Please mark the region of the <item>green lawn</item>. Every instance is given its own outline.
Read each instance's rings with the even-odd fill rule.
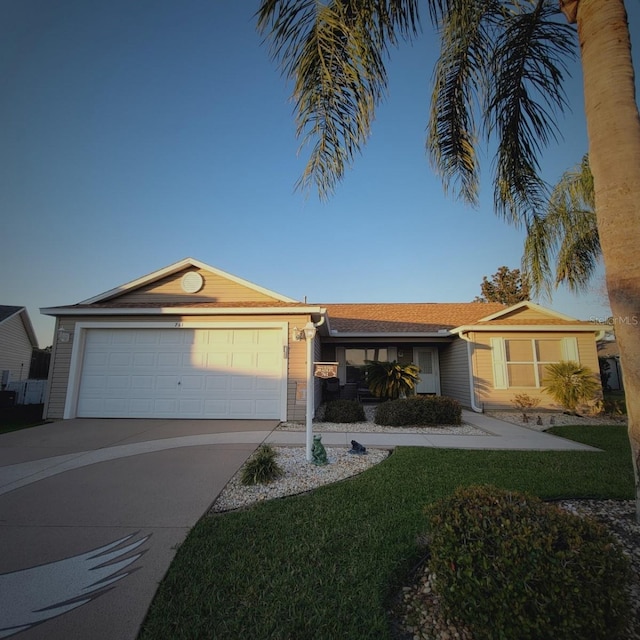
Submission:
[[[419,542],[425,528],[424,506],[462,485],[486,483],[529,492],[548,499],[565,497],[629,499],[633,497],[633,475],[625,426],[589,427],[556,427],[551,432],[601,448],[603,452],[523,452],[444,450],[421,448],[398,448],[385,462],[354,478],[316,490],[310,494],[271,501],[243,511],[205,517],[197,524],[179,551],[154,600],[139,638],[143,639],[213,638],[220,639],[383,639],[392,637],[387,611],[392,597],[424,553]]]

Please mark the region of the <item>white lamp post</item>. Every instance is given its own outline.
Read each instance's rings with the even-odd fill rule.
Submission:
[[[317,330],[315,324],[310,321],[305,325],[304,332],[307,345],[307,384],[306,407],[306,457],[307,461],[312,461],[312,447],[313,443],[312,422],[314,402],[314,384],[313,343]]]

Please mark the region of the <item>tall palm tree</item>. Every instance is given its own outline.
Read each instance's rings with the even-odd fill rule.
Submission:
[[[564,282],[574,292],[585,291],[601,258],[601,253],[595,208],[594,181],[586,154],[579,165],[565,172],[552,191],[547,208],[543,215],[535,216],[527,228],[523,256],[523,269],[527,273],[531,287],[536,295],[541,293],[550,294],[553,288]]]
[[[546,202],[547,191],[539,171],[540,156],[547,143],[560,135],[553,116],[566,106],[562,86],[568,60],[579,42],[583,77],[590,164],[594,179],[596,214],[608,290],[625,381],[629,427],[636,482],[637,516],[640,522],[640,488],[638,472],[640,461],[640,261],[635,258],[640,239],[640,122],[636,100],[630,38],[624,0],[426,0],[429,16],[436,26],[442,47],[436,70],[427,148],[446,188],[454,190],[472,204],[478,200],[478,143],[489,139],[498,141],[494,167],[494,204],[497,212],[516,224],[530,224]],[[322,197],[328,196],[368,138],[376,106],[383,99],[387,85],[385,63],[390,47],[419,34],[419,0],[262,0],[258,13],[258,29],[271,40],[271,53],[294,84],[298,137],[314,145],[300,185],[316,184]]]

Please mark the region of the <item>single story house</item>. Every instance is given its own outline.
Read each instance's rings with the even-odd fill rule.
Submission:
[[[29,375],[33,350],[38,348],[38,341],[26,308],[21,306],[0,305],[0,388],[4,388],[9,382],[27,379]]]
[[[471,410],[510,408],[514,394],[525,393],[542,398],[541,406],[549,406],[551,399],[540,391],[545,364],[565,359],[576,360],[598,372],[596,341],[602,334],[601,327],[562,315],[527,301],[508,307],[495,303],[313,304],[297,301],[241,279],[190,257],[75,305],[45,308],[40,312],[57,318],[45,414],[50,419],[81,417],[194,418],[306,420],[307,390],[313,384],[312,412],[320,402],[324,380],[314,375],[314,363],[334,363],[327,368],[344,389],[357,384],[365,359],[416,363],[421,369],[418,393],[449,395]],[[315,336],[307,341],[304,328],[315,328]]]

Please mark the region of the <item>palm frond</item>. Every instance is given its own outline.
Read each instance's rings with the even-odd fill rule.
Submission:
[[[410,40],[419,30],[418,0],[332,0],[326,3],[315,0],[263,0],[258,13],[258,29],[271,43],[271,55],[280,65],[286,77],[294,83],[293,96],[296,114],[296,132],[302,147],[312,146],[309,160],[297,186],[303,189],[315,184],[321,198],[327,198],[368,139],[376,107],[386,94],[387,76],[384,62],[390,46],[396,45],[400,39]]]
[[[594,186],[587,155],[578,166],[565,172],[552,191],[544,216],[536,216],[528,226],[523,256],[523,268],[529,273],[534,291],[550,296],[552,288],[564,283],[574,292],[585,290],[596,269],[601,253],[595,210]]]
[[[496,41],[489,74],[496,81],[490,84],[486,111],[486,126],[489,136],[495,135],[499,142],[495,163],[495,179],[494,202],[497,212],[516,224],[525,223],[543,207],[548,195],[547,187],[540,177],[539,155],[544,147],[560,136],[555,121],[555,112],[562,112],[568,104],[561,83],[568,71],[566,60],[574,55],[573,34],[570,27],[555,20],[558,14],[557,2],[546,0],[515,0],[502,5],[510,11],[501,17],[501,32]]]
[[[474,116],[475,107],[481,102],[480,94],[484,86],[482,75],[492,48],[492,35],[486,28],[487,16],[500,9],[499,3],[492,0],[461,3],[456,10],[442,8],[438,20],[441,39],[441,51],[434,73],[434,87],[432,95],[427,145],[433,167],[441,175],[446,192],[454,184],[459,195],[469,203],[476,204],[478,199],[478,168],[475,150],[478,139],[478,131]]]

